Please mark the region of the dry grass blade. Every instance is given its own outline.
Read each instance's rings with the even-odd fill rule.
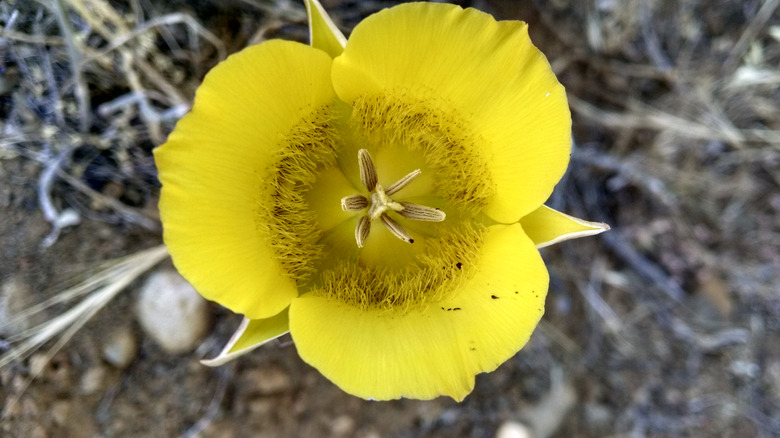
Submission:
[[[91,112],[89,89],[83,76],[81,67],[83,50],[76,46],[76,40],[70,22],[66,17],[67,13],[62,0],[54,0],[53,7],[56,15],[67,47],[72,73],[74,78],[76,87],[75,91],[79,107],[80,121],[80,132],[86,132],[90,126]]]
[[[761,7],[754,18],[749,24],[738,41],[734,46],[729,56],[724,65],[724,69],[728,72],[733,71],[738,65],[741,59],[762,28],[768,23],[778,6],[780,6],[780,0],[766,0]]]
[[[19,316],[27,316],[57,303],[83,295],[89,295],[74,306],[46,322],[25,331],[16,336],[11,340],[18,345],[12,345],[8,352],[0,358],[0,368],[4,367],[16,360],[22,359],[58,335],[63,334],[63,339],[68,339],[123,289],[158,263],[167,257],[167,249],[161,245],[117,260],[101,271],[93,275],[80,284],[59,293],[55,297],[28,310]],[[56,351],[56,347],[49,351]]]
[[[105,205],[114,211],[127,222],[136,224],[148,230],[156,232],[160,231],[161,227],[159,221],[159,217],[150,217],[141,212],[136,209],[129,207],[116,199],[105,195],[92,189],[80,180],[66,173],[60,172],[59,175],[63,180],[101,205]]]
[[[184,24],[196,34],[201,36],[214,46],[218,52],[219,59],[224,59],[227,55],[226,49],[223,43],[214,34],[210,32],[197,22],[192,16],[181,13],[174,13],[154,18],[138,26],[133,30],[113,39],[107,47],[85,59],[83,62],[86,63],[106,55],[110,52],[126,44],[133,39],[156,27],[178,24]]]
[[[699,122],[684,119],[673,114],[650,109],[621,112],[614,112],[603,110],[576,97],[570,95],[569,102],[573,110],[591,121],[610,128],[629,129],[643,128],[661,131],[671,131],[683,137],[695,139],[702,139],[717,140],[740,143],[746,140],[759,141],[765,141],[766,137],[760,138],[751,132],[738,131],[741,137],[734,138],[732,132],[725,132],[713,129],[713,127]]]

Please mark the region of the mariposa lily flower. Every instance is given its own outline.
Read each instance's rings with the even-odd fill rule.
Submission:
[[[165,241],[178,269],[202,295],[246,317],[221,354],[205,363],[215,366],[241,355],[289,331],[301,357],[348,393],[371,399],[451,397],[460,401],[473,389],[475,374],[492,371],[522,348],[543,314],[549,276],[537,248],[606,230],[607,225],[580,220],[543,206],[568,165],[571,143],[571,121],[565,94],[544,56],[530,43],[525,22],[494,20],[489,14],[448,4],[412,3],[385,9],[363,20],[346,40],[316,0],[308,0],[312,46],[274,39],[245,49],[213,68],[198,91],[192,108],[155,154],[162,186],[160,205]]]

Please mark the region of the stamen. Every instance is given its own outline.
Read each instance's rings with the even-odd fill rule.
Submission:
[[[442,211],[438,209],[412,203],[402,202],[403,209],[398,212],[401,216],[409,219],[421,221],[441,222],[445,220],[446,214]]]
[[[359,194],[355,194],[353,195],[347,196],[341,199],[341,206],[343,211],[354,212],[360,211],[368,207],[369,203],[367,198]]]
[[[363,248],[365,241],[369,235],[371,222],[366,216],[362,216],[359,220],[358,224],[355,230],[355,236],[358,248]]]
[[[378,177],[373,160],[369,152],[365,149],[360,149],[358,152],[358,158],[361,181],[369,192],[374,190],[378,181]]]
[[[405,187],[411,182],[418,176],[422,173],[420,169],[416,169],[389,186],[385,191],[388,196],[393,194],[399,191]]]
[[[394,235],[400,239],[409,243],[413,243],[414,241],[410,234],[399,224],[394,220],[384,213],[380,218],[383,225]]]
[[[409,173],[385,189],[379,184],[375,164],[368,150],[361,148],[358,152],[358,161],[361,181],[369,193],[368,197],[358,194],[347,196],[341,199],[342,210],[350,212],[358,212],[368,209],[360,219],[355,230],[355,237],[358,247],[362,249],[370,232],[371,222],[378,219],[394,236],[408,243],[413,243],[414,239],[400,224],[386,214],[389,212],[394,211],[399,213],[402,217],[413,220],[436,222],[442,222],[446,216],[441,210],[412,203],[400,203],[393,200],[390,196],[404,188],[421,174],[421,170],[417,169]]]

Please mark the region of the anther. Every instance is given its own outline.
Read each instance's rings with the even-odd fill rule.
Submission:
[[[414,241],[410,234],[394,220],[384,213],[380,218],[383,225],[394,235],[400,239],[409,243],[413,243]]]
[[[370,231],[371,221],[366,216],[362,216],[359,220],[358,224],[355,230],[355,236],[358,248],[362,248],[368,236]]]
[[[378,178],[375,166],[372,158],[369,152],[365,149],[360,149],[358,152],[358,159],[361,181],[368,191],[370,192],[374,190],[378,182]]]
[[[369,202],[367,198],[359,194],[355,194],[341,198],[341,207],[343,211],[355,212],[363,210],[369,206]]]
[[[391,195],[399,191],[405,187],[417,177],[422,173],[420,169],[416,169],[389,186],[385,191],[386,195]]]
[[[442,211],[438,209],[412,203],[402,202],[401,205],[403,209],[397,212],[402,216],[409,219],[421,221],[440,222],[446,218],[446,214]]]

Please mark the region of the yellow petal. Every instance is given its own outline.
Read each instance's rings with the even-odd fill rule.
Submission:
[[[207,366],[218,366],[228,362],[250,352],[255,349],[287,333],[289,330],[288,308],[276,315],[266,319],[256,320],[251,320],[245,317],[236,331],[220,353],[215,358],[200,361]]]
[[[536,245],[538,249],[562,242],[566,240],[595,235],[609,230],[610,228],[608,224],[587,221],[562,213],[544,205],[524,217],[520,221],[526,233]]]
[[[549,196],[566,169],[569,160],[571,121],[565,91],[554,75],[546,59],[530,41],[525,23],[514,21],[497,22],[489,15],[473,9],[464,10],[455,5],[432,3],[409,3],[381,11],[367,18],[355,28],[343,53],[333,63],[333,84],[340,98],[350,104],[365,95],[403,96],[418,102],[428,102],[431,112],[444,111],[447,119],[454,119],[449,129],[469,132],[478,144],[473,152],[483,155],[495,188],[484,211],[496,221],[511,224],[540,206]]]
[[[463,270],[473,274],[444,300],[425,309],[408,311],[362,310],[310,293],[293,300],[290,309],[290,331],[302,358],[347,392],[361,397],[382,400],[404,397],[428,400],[444,394],[460,401],[473,389],[475,374],[493,370],[517,352],[527,341],[542,315],[548,284],[548,273],[538,252],[519,224],[493,226],[486,231],[476,267],[463,266]]]
[[[155,150],[155,158],[162,184],[160,207],[165,242],[177,268],[202,295],[252,319],[268,318],[281,312],[297,294],[295,282],[276,258],[270,239],[258,226],[259,203],[270,189],[270,184],[264,184],[268,167],[282,147],[281,141],[300,120],[319,108],[330,104],[334,97],[329,75],[331,59],[321,51],[299,43],[270,41],[246,49],[230,57],[210,72],[197,92],[192,111],[181,120],[165,144]]]
[[[332,58],[341,54],[345,45],[347,40],[329,16],[318,0],[305,0],[308,18],[310,33],[310,40],[311,46],[324,51],[329,54]]]

